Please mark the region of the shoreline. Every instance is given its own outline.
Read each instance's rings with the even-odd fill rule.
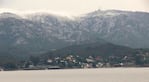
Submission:
[[[18,72],[21,71],[19,72],[23,71],[27,71],[25,72],[30,71],[56,71],[67,70],[65,71],[70,70],[94,70],[107,69],[111,70],[114,69],[149,69],[149,67],[104,67],[106,68],[102,67],[104,68],[81,68],[67,69],[47,69],[43,70],[45,69],[41,70],[10,70],[4,71],[6,70],[0,71],[1,72]]]

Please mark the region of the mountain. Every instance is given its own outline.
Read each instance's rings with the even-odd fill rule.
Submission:
[[[97,10],[97,11],[86,14],[85,16],[81,18],[80,24],[80,28],[83,28],[81,29],[86,30],[91,33],[96,33],[96,35],[105,40],[112,43],[116,44],[130,47],[135,48],[148,48],[149,46],[149,22],[148,24],[149,18],[149,13],[141,12],[130,12],[126,11],[110,10],[105,11]]]
[[[86,14],[85,15],[74,19],[75,20],[66,19],[66,17],[61,18],[56,16],[52,16],[52,17],[47,14],[42,14],[34,16],[31,20],[36,21],[36,22],[44,25],[43,27],[45,27],[45,24],[49,27],[53,27],[49,29],[53,31],[49,34],[51,35],[55,35],[55,32],[57,36],[54,37],[62,39],[64,39],[68,41],[68,42],[72,41],[76,42],[83,41],[83,43],[86,39],[90,40],[91,37],[94,38],[102,39],[111,43],[129,47],[134,48],[149,48],[149,22],[148,24],[149,17],[149,13],[143,12],[132,12],[128,11],[112,10],[108,10],[102,11],[103,10],[99,10]],[[54,21],[54,17],[58,19]],[[58,23],[55,22],[60,22]]]
[[[10,13],[2,13],[0,16],[0,51],[1,55],[6,54],[4,55],[11,54],[17,56],[27,56],[41,54],[53,49],[59,49],[64,47],[69,46],[73,44],[81,44],[88,43],[96,41],[100,41],[100,39],[95,37],[91,37],[94,35],[78,30],[77,27],[78,24],[74,21],[67,18],[53,15],[44,13],[42,14],[27,15],[26,17],[22,17],[18,15]]]
[[[60,49],[68,46],[75,45],[80,45],[93,43],[98,42],[108,42],[113,44],[125,46],[133,48],[149,48],[149,22],[148,24],[149,17],[149,13],[143,12],[131,12],[127,11],[109,10],[104,11],[98,10],[93,12],[92,12],[80,17],[77,17],[73,19],[66,17],[59,16],[47,13],[40,13],[30,14],[22,16],[15,14],[7,12],[3,13],[0,14],[0,55],[4,55],[10,54],[12,55],[24,57],[25,56],[36,55],[44,53],[54,49]]]

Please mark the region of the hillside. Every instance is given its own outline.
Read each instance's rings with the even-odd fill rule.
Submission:
[[[53,56],[62,56],[73,55],[77,56],[76,55],[88,57],[86,56],[100,56],[104,57],[113,56],[119,56],[117,57],[128,55],[126,56],[131,56],[135,53],[135,49],[134,49],[127,47],[116,45],[109,43],[101,43],[97,42],[95,43],[86,44],[80,45],[76,45],[67,47],[53,51],[52,51],[48,53],[42,55],[45,56],[50,56],[48,57]]]
[[[129,47],[134,48],[149,48],[149,22],[148,24],[149,17],[149,13],[143,12],[132,12],[128,11],[110,10],[103,11],[99,10],[96,11],[92,12],[91,12],[82,16],[74,18],[73,20],[66,17],[63,17],[47,13],[38,13],[21,16],[16,14],[7,12],[3,13],[0,14],[0,55],[10,55],[24,57],[28,57],[32,55],[37,55],[42,54],[50,51],[51,50],[59,49],[73,45],[89,44],[91,43],[104,41],[102,42],[108,42],[116,45],[120,45]],[[4,51],[7,54],[3,54]],[[105,54],[109,54],[107,53],[102,53]],[[108,45],[104,45],[102,46],[106,46]]]

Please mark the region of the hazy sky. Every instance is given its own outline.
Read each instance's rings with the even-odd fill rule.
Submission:
[[[93,11],[99,9],[105,10],[106,9],[111,9],[126,10],[141,11],[145,11],[149,12],[149,0],[0,0],[0,6],[1,12],[9,9],[17,11],[25,12],[30,11],[46,11],[58,13],[68,15],[78,15]]]

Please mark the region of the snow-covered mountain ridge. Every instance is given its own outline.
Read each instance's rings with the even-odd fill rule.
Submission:
[[[119,10],[109,10],[105,11],[97,10],[97,11],[89,13],[83,16],[74,18],[73,20],[68,18],[69,17],[64,17],[56,15],[44,13],[39,13],[34,14],[26,15],[22,17],[16,14],[10,13],[1,13],[0,16],[0,44],[1,52],[6,52],[9,50],[11,54],[12,52],[19,53],[26,53],[26,54],[30,53],[32,54],[45,52],[51,49],[57,49],[65,47],[71,45],[78,44],[95,42],[103,40],[104,41],[110,42],[115,44],[136,48],[149,48],[149,13],[141,12],[117,11]]]

